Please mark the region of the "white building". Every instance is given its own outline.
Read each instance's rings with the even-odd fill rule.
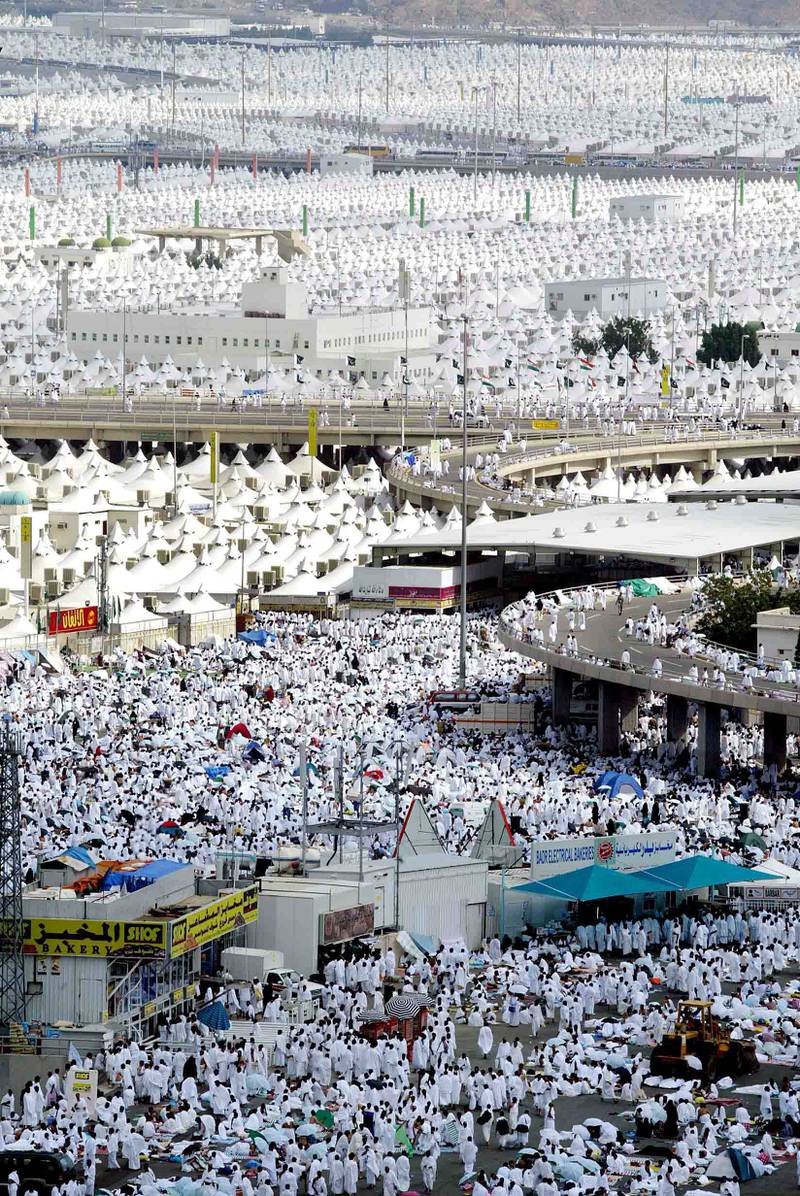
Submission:
[[[617,277],[606,278],[561,280],[545,283],[545,304],[547,312],[555,319],[563,318],[569,310],[578,318],[582,319],[595,309],[604,320],[616,316],[644,316],[663,309],[667,299],[667,285],[665,280],[640,278]]]
[[[649,222],[679,219],[683,213],[683,200],[680,196],[663,194],[635,194],[612,198],[609,202],[609,218],[618,217],[621,221],[642,220]]]
[[[784,660],[793,661],[800,634],[800,615],[792,613],[788,605],[759,612],[756,617],[756,625],[758,650],[769,661],[780,662]]]
[[[290,280],[286,266],[269,266],[254,280],[244,284],[238,309],[227,305],[196,309],[126,311],[125,320],[125,355],[128,366],[144,357],[155,366],[170,358],[177,366],[192,366],[200,359],[209,367],[219,366],[224,360],[254,376],[267,368],[292,370],[297,367],[323,378],[333,369],[355,381],[363,373],[370,383],[380,382],[385,372],[400,377],[400,360],[408,348],[408,377],[424,385],[431,377],[436,361],[432,314],[428,307],[408,307],[407,318],[404,308],[343,309],[310,313],[306,285]],[[124,314],[120,311],[70,309],[66,322],[69,347],[81,361],[88,362],[99,352],[113,361],[120,359]]]
[[[762,354],[770,365],[782,365],[792,360],[800,357],[800,331],[793,330],[770,332],[763,331],[758,333],[758,341]]]
[[[169,36],[184,37],[228,37],[230,33],[230,19],[226,17],[184,13],[172,15],[164,12],[139,13],[125,12],[88,11],[80,12],[65,11],[53,14],[53,28],[74,37],[97,37],[103,34],[108,37],[116,36],[137,38]]]
[[[345,175],[349,177],[369,177],[373,176],[374,161],[371,155],[353,152],[323,152],[320,156],[320,174],[324,176],[330,174]]]

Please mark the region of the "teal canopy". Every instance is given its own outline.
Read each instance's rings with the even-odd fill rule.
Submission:
[[[526,893],[572,901],[596,901],[613,897],[658,892],[675,891],[680,887],[668,879],[663,880],[633,872],[626,873],[607,867],[592,865],[587,867],[564,873],[542,880],[514,886],[514,893]]]
[[[694,855],[635,874],[644,880],[651,878],[656,881],[668,881],[676,888],[688,890],[728,884],[739,884],[770,879],[769,874],[701,855]]]

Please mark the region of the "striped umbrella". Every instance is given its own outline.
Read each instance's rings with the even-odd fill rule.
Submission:
[[[401,993],[392,997],[386,1002],[385,1009],[387,1014],[399,1019],[408,1019],[414,1017],[421,1007],[420,1002],[416,994],[411,994]]]

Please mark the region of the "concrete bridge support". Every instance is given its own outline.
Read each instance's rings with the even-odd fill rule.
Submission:
[[[638,722],[638,692],[632,688],[608,682],[600,682],[598,689],[598,748],[601,753],[607,755],[618,755],[620,748],[620,730],[631,731],[636,729]]]
[[[569,722],[572,690],[572,674],[568,671],[553,667],[552,672],[551,692],[552,698],[552,717],[555,725],[561,725]]]
[[[787,734],[787,716],[779,713],[765,712],[763,722],[763,753],[765,766],[776,765],[779,772],[785,767],[787,756],[786,740]]]
[[[698,726],[697,757],[697,772],[699,776],[713,778],[719,776],[720,766],[720,706],[704,702],[698,706],[699,721]]]
[[[688,712],[689,704],[687,699],[674,694],[668,694],[666,700],[666,725],[668,742],[675,743],[684,738],[688,727]]]

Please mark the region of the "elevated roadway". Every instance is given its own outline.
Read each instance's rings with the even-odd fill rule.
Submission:
[[[617,755],[620,748],[620,732],[637,728],[639,695],[655,693],[665,697],[667,734],[670,743],[684,740],[688,731],[690,704],[698,711],[697,773],[714,778],[720,770],[720,713],[724,708],[744,722],[760,715],[764,725],[764,762],[782,768],[786,761],[787,720],[800,718],[800,691],[796,685],[772,679],[757,670],[756,662],[741,654],[740,667],[749,665],[750,679],[742,672],[727,672],[719,682],[714,681],[715,664],[709,649],[690,656],[666,645],[648,643],[625,634],[625,619],[642,620],[654,600],[671,624],[691,609],[691,591],[687,585],[677,594],[635,599],[619,614],[616,603],[617,586],[609,587],[608,607],[586,612],[586,630],[572,632],[578,642],[577,652],[566,654],[569,613],[574,607],[575,591],[542,596],[544,603],[555,597],[554,615],[545,612],[538,625],[544,633],[545,645],[540,645],[524,617],[521,603],[508,607],[501,616],[500,639],[506,647],[548,666],[551,671],[554,721],[569,722],[573,679],[597,682],[597,714],[598,744],[602,754]],[[550,624],[553,617],[557,620],[556,642],[550,641]],[[626,650],[631,663],[621,660]]]
[[[529,438],[526,449],[506,455],[497,470],[497,478],[517,484],[518,490],[509,492],[476,479],[468,483],[467,506],[473,512],[485,501],[498,517],[534,514],[554,506],[552,502],[544,504],[532,494],[538,483],[581,471],[586,474],[620,468],[694,465],[711,472],[723,458],[790,458],[800,455],[800,434],[780,428],[781,415],[764,415],[761,429],[739,432],[706,431],[675,440],[667,438],[666,426],[660,422],[632,436],[603,438],[586,431],[579,432],[566,447],[559,433],[534,433],[536,439]],[[461,450],[459,429],[447,429],[454,446],[449,454],[450,474],[437,477],[428,472],[416,474],[408,466],[391,465],[387,472],[394,495],[424,506],[444,507],[461,502],[460,464]],[[496,453],[497,443],[474,436],[468,451],[468,462],[473,465],[477,454]]]

